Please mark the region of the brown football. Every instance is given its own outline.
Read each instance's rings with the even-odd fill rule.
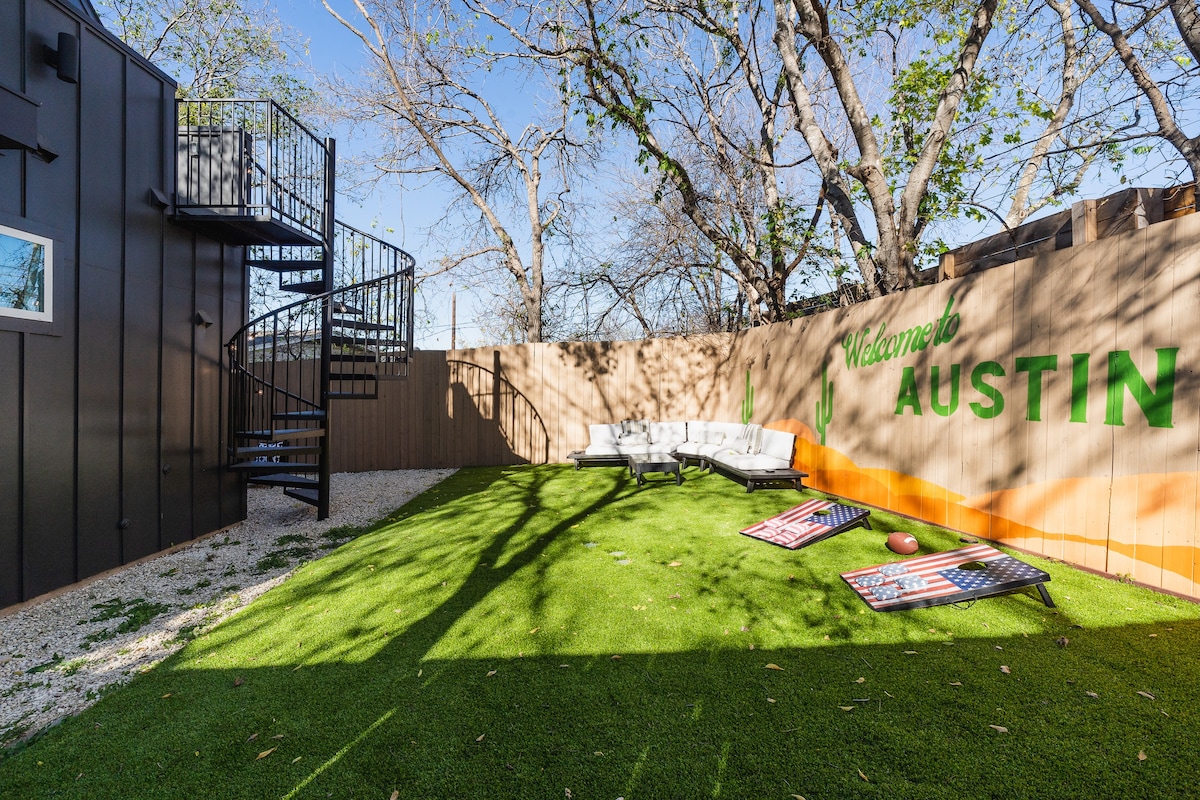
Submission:
[[[909,555],[915,553],[919,548],[919,544],[916,538],[912,534],[904,532],[894,532],[889,534],[886,541],[886,545],[888,549],[900,555]]]

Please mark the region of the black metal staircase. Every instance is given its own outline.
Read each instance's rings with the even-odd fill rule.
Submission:
[[[227,466],[254,483],[282,487],[287,495],[317,506],[319,519],[329,516],[329,434],[331,400],[375,400],[380,382],[405,377],[411,354],[414,259],[399,248],[334,219],[334,141],[320,141],[271,101],[179,101],[180,125],[175,220],[228,243],[246,245],[246,268],[278,273],[278,297],[302,295],[300,299],[261,314],[242,327],[227,343],[230,399]]]

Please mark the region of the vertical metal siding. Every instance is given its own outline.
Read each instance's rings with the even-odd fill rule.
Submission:
[[[81,215],[78,222],[80,247],[79,289],[76,301],[78,332],[78,415],[77,464],[79,537],[77,576],[87,576],[122,564],[120,523],[121,518],[121,329],[123,264],[122,203],[124,139],[121,107],[110,98],[124,95],[123,75],[124,58],[97,36],[87,35],[81,44],[81,83],[80,112],[88,132],[79,142]]]
[[[166,182],[162,173],[164,139],[162,82],[132,61],[126,61],[127,99],[124,126],[126,153],[124,192],[124,243],[126,268],[124,287],[122,427],[122,517],[130,522],[123,532],[123,557],[126,561],[150,555],[160,549],[159,456],[159,401],[162,298],[162,243],[163,213],[149,202],[150,187],[164,188]]]
[[[0,156],[0,223],[26,228],[55,239],[56,320],[49,328],[0,321],[0,498],[0,607],[22,601],[244,518],[242,482],[223,472],[222,338],[240,326],[247,304],[242,251],[203,239],[166,221],[165,212],[149,202],[150,188],[169,190],[174,170],[174,85],[104,32],[93,29],[54,0],[19,0],[0,4],[0,81],[40,101],[39,129],[59,156],[51,164],[12,150]],[[77,86],[63,83],[35,55],[61,31],[81,36],[81,80]],[[207,329],[195,325],[195,310],[202,307],[221,322]]]

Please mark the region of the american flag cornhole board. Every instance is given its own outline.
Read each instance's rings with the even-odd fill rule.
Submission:
[[[962,602],[1005,593],[1034,584],[1047,607],[1055,607],[1044,585],[1051,578],[1046,572],[1005,554],[988,545],[978,544],[964,548],[846,572],[840,576],[875,611],[895,611]]]
[[[814,499],[750,527],[743,529],[740,533],[791,549],[797,549],[822,540],[860,525],[870,530],[869,510],[824,500]]]

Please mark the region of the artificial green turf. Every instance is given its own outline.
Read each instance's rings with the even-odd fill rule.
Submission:
[[[914,531],[926,552],[962,547],[955,534],[873,511],[873,531],[856,529],[795,552],[741,536],[737,530],[800,502],[795,491],[755,492],[692,468],[683,487],[662,481],[638,488],[625,470],[544,467],[465,469],[394,514],[387,522],[314,563],[163,664],[0,762],[0,797],[378,798],[401,797],[747,798],[1188,797],[1200,783],[1200,606],[1027,556],[1051,574],[1056,610],[1046,608],[1031,589],[971,606],[873,613],[838,577],[842,571],[895,559],[882,545],[888,531]]]

